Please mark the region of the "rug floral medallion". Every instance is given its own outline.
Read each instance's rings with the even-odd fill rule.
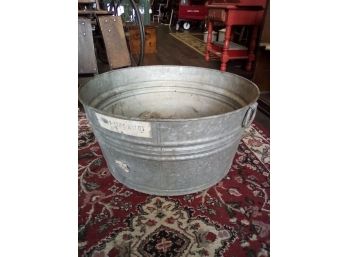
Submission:
[[[79,229],[79,256],[94,257],[186,257],[211,256],[238,257],[240,256],[255,257],[269,256],[269,214],[270,207],[269,188],[270,151],[269,142],[269,136],[255,124],[247,129],[237,151],[233,164],[227,176],[220,182],[214,186],[201,192],[182,196],[168,197],[153,196],[137,192],[122,185],[109,172],[99,146],[83,112],[79,112],[79,164],[78,179],[79,215],[78,219]]]

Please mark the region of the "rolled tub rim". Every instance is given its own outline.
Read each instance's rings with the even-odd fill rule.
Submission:
[[[242,111],[256,103],[260,95],[260,91],[257,85],[252,81],[242,76],[229,72],[225,72],[209,68],[195,66],[173,65],[147,65],[145,66],[128,67],[109,71],[99,74],[95,76],[83,85],[78,89],[78,99],[82,105],[87,107],[97,113],[103,114],[103,115],[120,119],[127,120],[139,121],[148,122],[173,122],[196,121],[208,119],[212,119],[226,116]],[[222,74],[229,76],[234,76],[238,78],[247,82],[256,89],[257,93],[253,100],[246,105],[238,109],[223,113],[219,114],[205,116],[201,117],[191,118],[143,118],[126,116],[114,114],[98,109],[86,103],[80,96],[80,92],[91,83],[101,77],[106,76],[111,73],[114,73],[126,69],[130,70],[134,69],[155,68],[158,67],[164,67],[183,68],[181,67],[199,69]]]

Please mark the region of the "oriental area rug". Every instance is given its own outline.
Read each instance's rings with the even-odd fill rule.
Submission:
[[[205,256],[228,257],[264,257],[270,255],[270,171],[270,152],[269,137],[266,131],[254,124],[247,129],[240,144],[230,171],[224,179],[213,187],[198,193],[172,197],[163,197],[144,194],[125,187],[114,178],[109,171],[100,149],[89,124],[83,112],[79,112],[79,137],[78,146],[79,150],[78,187],[79,208],[78,215],[78,241],[79,256],[96,257],[197,257]]]

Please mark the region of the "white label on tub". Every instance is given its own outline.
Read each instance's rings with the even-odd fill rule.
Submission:
[[[147,122],[125,120],[112,117],[110,117],[100,114],[96,113],[96,116],[99,122],[100,126],[111,131],[115,132],[132,136],[139,137],[151,138],[151,124]]]

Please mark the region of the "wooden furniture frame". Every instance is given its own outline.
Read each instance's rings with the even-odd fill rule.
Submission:
[[[245,6],[241,7],[236,4],[208,4],[208,27],[207,44],[205,58],[208,62],[210,58],[210,53],[220,57],[221,61],[220,71],[226,71],[226,63],[232,59],[247,59],[248,61],[246,67],[247,72],[251,70],[253,61],[255,60],[255,52],[257,35],[263,20],[264,10],[262,6]],[[231,34],[232,27],[236,25],[245,25],[252,26],[252,29],[250,43],[248,48],[244,47],[238,47],[235,43],[231,48],[230,43],[232,35]],[[226,31],[223,45],[215,44],[211,42],[213,27],[213,21],[223,22],[226,26]]]

